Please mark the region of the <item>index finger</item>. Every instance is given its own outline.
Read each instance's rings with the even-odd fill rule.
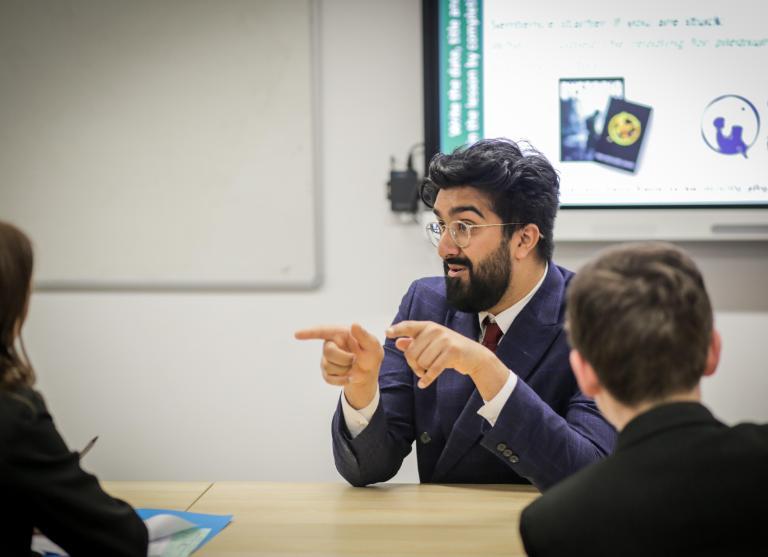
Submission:
[[[294,337],[298,340],[332,340],[340,335],[345,335],[349,333],[349,328],[341,326],[318,326],[299,330],[294,332]]]
[[[429,321],[403,321],[389,327],[386,332],[386,336],[389,338],[406,337],[417,337],[431,322]]]

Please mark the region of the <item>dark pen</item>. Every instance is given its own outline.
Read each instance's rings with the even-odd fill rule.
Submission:
[[[95,444],[98,439],[98,436],[96,436],[88,442],[84,448],[80,451],[79,456],[82,459],[91,449]]]

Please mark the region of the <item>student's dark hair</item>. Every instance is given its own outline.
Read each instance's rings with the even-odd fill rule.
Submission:
[[[0,391],[11,391],[21,387],[31,387],[35,380],[34,370],[30,364],[19,334],[21,325],[26,317],[33,269],[33,253],[31,243],[25,234],[12,225],[0,221]]]
[[[421,187],[421,198],[428,207],[433,207],[439,190],[455,187],[468,186],[475,188],[489,195],[493,211],[505,222],[517,222],[537,225],[542,235],[537,246],[537,253],[540,259],[545,261],[551,259],[553,250],[553,227],[558,207],[559,179],[557,172],[542,154],[529,146],[523,149],[511,140],[500,138],[482,140],[448,154],[437,154],[431,159],[427,178]],[[517,227],[505,227],[505,233],[510,237]]]
[[[566,321],[570,342],[593,367],[601,383],[619,401],[628,405],[662,400],[668,396],[689,391],[697,385],[705,370],[713,329],[712,307],[700,272],[691,258],[680,249],[670,244],[649,242],[623,245],[604,252],[580,270],[570,284],[567,293]]]

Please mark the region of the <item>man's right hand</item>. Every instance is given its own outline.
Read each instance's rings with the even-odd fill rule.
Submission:
[[[331,385],[343,386],[346,399],[353,408],[360,409],[369,405],[374,398],[378,387],[378,378],[380,366],[384,356],[384,350],[377,338],[357,324],[352,324],[351,327],[331,326],[322,326],[296,331],[294,335],[296,339],[303,340],[317,339],[324,341],[321,363],[321,368],[324,380]]]

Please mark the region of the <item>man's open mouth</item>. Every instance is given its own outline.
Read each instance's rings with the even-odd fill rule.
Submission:
[[[464,276],[468,271],[467,267],[460,265],[448,264],[446,273],[448,277],[457,277]]]

